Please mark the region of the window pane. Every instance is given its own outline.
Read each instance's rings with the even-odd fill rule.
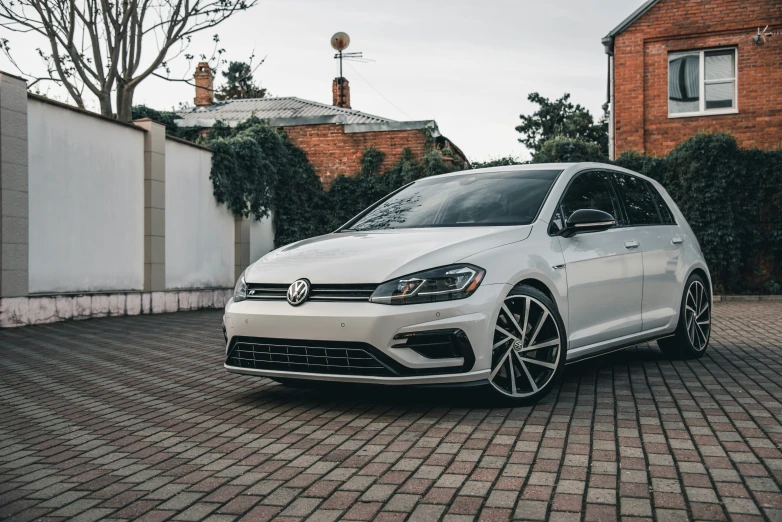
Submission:
[[[662,220],[663,224],[675,224],[672,212],[657,189],[650,183],[646,181],[647,188],[651,194],[653,199],[656,204]]]
[[[734,81],[721,83],[709,83],[705,85],[705,108],[709,109],[730,108],[734,107],[733,99],[734,97]]]
[[[555,221],[563,214],[566,220],[575,210],[586,209],[594,209],[603,211],[610,214],[619,221],[618,207],[611,188],[608,176],[602,172],[587,172],[579,175],[571,184],[562,200],[560,216],[555,216]]]
[[[704,53],[705,57],[704,70],[706,80],[714,80],[733,79],[735,72],[735,63],[734,65],[735,53],[733,50],[726,50],[724,51],[708,51]]]
[[[660,217],[655,204],[644,180],[625,174],[616,174],[617,185],[624,202],[625,209],[627,213],[630,225],[647,225],[660,223]]]
[[[669,58],[669,113],[696,112],[700,110],[699,101],[700,78],[699,61],[699,55],[674,55]]]

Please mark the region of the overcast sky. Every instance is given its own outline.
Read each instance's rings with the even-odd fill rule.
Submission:
[[[607,60],[600,38],[642,4],[643,0],[349,0],[259,0],[258,5],[193,40],[190,53],[212,53],[211,35],[218,33],[228,59],[244,60],[254,51],[258,58],[268,57],[255,76],[274,96],[293,96],[331,104],[331,83],[338,71],[329,42],[333,32],[346,31],[352,39],[348,51],[360,51],[375,62],[346,64],[343,75],[350,81],[352,108],[397,120],[436,119],[441,132],[459,146],[472,161],[511,155],[529,157],[514,131],[519,115],[534,110],[526,95],[536,91],[552,99],[570,91],[573,100],[598,115],[606,97]],[[137,89],[134,102],[159,109],[170,109],[182,102],[192,103],[194,94],[192,86],[150,78]],[[34,63],[34,48],[46,44],[40,40],[11,40],[20,63]],[[187,63],[182,59],[171,66],[182,75]],[[0,69],[15,72],[3,56]],[[63,94],[51,89],[47,94],[65,101]]]

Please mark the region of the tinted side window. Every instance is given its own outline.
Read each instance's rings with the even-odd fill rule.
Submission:
[[[555,214],[553,222],[560,229],[564,227],[563,220],[567,219],[574,211],[582,209],[595,209],[610,213],[618,222],[622,222],[618,202],[614,194],[608,175],[603,172],[592,171],[580,174],[576,177],[567,189],[559,208]]]
[[[657,206],[663,224],[675,224],[675,220],[671,211],[659,192],[651,183],[647,182],[646,181],[648,189],[652,195],[652,197]]]
[[[614,173],[619,193],[623,200],[626,213],[629,221],[629,225],[651,225],[660,223],[660,216],[651,193],[647,187],[645,181],[639,178],[630,175]]]

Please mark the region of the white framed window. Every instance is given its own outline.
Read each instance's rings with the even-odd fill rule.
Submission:
[[[669,117],[680,117],[735,113],[738,112],[737,89],[737,48],[725,48],[706,50],[670,53],[668,57],[668,109]]]

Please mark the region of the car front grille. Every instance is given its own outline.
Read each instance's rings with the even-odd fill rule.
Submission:
[[[363,343],[248,338],[235,340],[226,360],[226,364],[233,367],[308,373],[343,375],[382,376],[393,376],[398,374],[373,354],[374,348]]]
[[[335,301],[368,301],[370,297],[377,287],[377,284],[312,284],[308,300]],[[291,284],[280,284],[248,283],[248,299],[265,300],[272,300],[277,299],[282,300],[286,299],[288,288]]]

